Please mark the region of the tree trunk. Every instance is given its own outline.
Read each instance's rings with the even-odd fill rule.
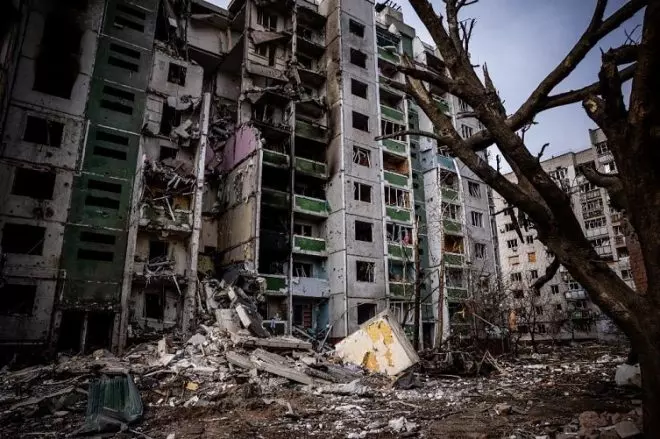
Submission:
[[[638,343],[633,342],[633,347],[639,354],[640,366],[642,375],[643,391],[643,413],[644,437],[653,438],[660,438],[660,322],[656,320],[653,325]]]

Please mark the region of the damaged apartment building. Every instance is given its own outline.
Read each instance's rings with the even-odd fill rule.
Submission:
[[[463,302],[473,294],[472,281],[496,272],[488,188],[429,139],[407,136],[378,141],[374,138],[410,127],[431,130],[430,120],[404,95],[389,84],[404,81],[396,69],[404,53],[433,70],[445,71],[435,49],[423,43],[395,8],[365,0],[233,0],[224,10],[204,0],[12,0],[0,6],[2,41],[0,84],[2,143],[0,150],[0,344],[14,347],[43,346],[53,350],[90,350],[97,347],[122,348],[129,337],[170,328],[189,330],[201,305],[202,281],[229,271],[246,270],[261,277],[260,311],[270,331],[288,333],[305,330],[340,340],[382,309],[390,308],[410,332],[413,327],[413,295],[419,282],[423,303],[421,333],[425,347],[448,335]],[[465,137],[480,127],[460,114],[469,110],[455,97],[431,90]]]

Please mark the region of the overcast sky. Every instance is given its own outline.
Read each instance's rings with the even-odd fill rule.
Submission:
[[[472,61],[476,64],[487,63],[494,82],[504,100],[508,112],[514,112],[537,85],[559,62],[577,40],[589,23],[596,0],[482,0],[463,10],[462,18],[475,17],[477,21],[471,44]],[[551,143],[543,158],[589,147],[588,129],[596,127],[586,115],[580,104],[550,110],[537,117],[538,124],[526,136],[528,148],[536,153],[545,142]],[[573,89],[595,82],[600,65],[600,52],[597,47],[590,53],[577,70],[558,87],[555,92]],[[623,30],[632,31],[642,20],[641,12],[599,44],[603,50],[620,45],[626,40]],[[399,0],[407,24],[412,25],[423,40],[432,43],[431,38],[406,0]],[[623,4],[626,0],[610,0],[606,16]],[[432,0],[439,11],[444,5],[441,0]],[[226,6],[228,0],[210,0],[221,6]],[[641,34],[638,28],[635,35]]]

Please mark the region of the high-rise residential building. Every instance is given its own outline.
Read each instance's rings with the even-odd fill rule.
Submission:
[[[517,326],[520,333],[528,334],[533,331],[537,339],[550,338],[606,338],[616,333],[612,323],[590,300],[582,286],[571,277],[564,267],[560,267],[556,275],[542,287],[538,296],[530,289],[536,279],[544,274],[553,257],[537,238],[537,234],[532,225],[526,221],[525,215],[516,208],[508,205],[503,198],[495,194],[496,223],[499,235],[499,248],[503,288],[511,291],[509,306],[518,314]],[[575,152],[571,152],[541,161],[543,168],[550,176],[570,197],[574,212],[587,238],[593,245],[596,251],[621,278],[633,288],[634,284],[626,238],[622,223],[622,214],[612,207],[606,190],[589,183],[579,170],[580,166],[593,165],[602,173],[616,173],[616,165],[601,130],[590,130],[591,147]],[[521,227],[521,239],[506,208],[511,209]],[[515,174],[509,173],[504,176],[514,182]]]
[[[203,0],[69,0],[65,2],[15,2],[16,20],[4,43],[1,85],[7,99],[4,108],[0,219],[3,287],[0,341],[5,344],[44,345],[62,349],[121,348],[131,334],[177,327],[189,330],[204,292],[201,279],[246,269],[264,278],[261,312],[268,327],[282,332],[330,330],[330,338],[341,339],[378,312],[390,308],[411,333],[414,325],[413,298],[418,287],[422,298],[420,334],[425,347],[442,337],[466,327],[460,305],[497,273],[496,234],[492,233],[492,198],[490,190],[458,161],[428,138],[407,135],[376,141],[376,137],[411,128],[433,131],[429,118],[392,84],[404,80],[396,68],[404,55],[430,70],[446,72],[435,49],[421,41],[396,8],[366,0],[233,0],[225,10]],[[464,138],[480,129],[464,102],[431,88],[441,108],[451,117]]]

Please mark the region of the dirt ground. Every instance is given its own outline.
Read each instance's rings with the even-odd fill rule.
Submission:
[[[641,405],[639,391],[616,387],[613,379],[616,365],[624,361],[624,348],[583,343],[574,347],[556,347],[546,353],[497,360],[501,371],[495,371],[484,377],[434,376],[422,370],[417,374],[418,385],[408,390],[394,389],[385,377],[366,377],[361,381],[371,390],[368,396],[323,394],[301,385],[263,386],[248,379],[228,385],[214,399],[198,401],[194,407],[170,406],[160,390],[147,380],[137,380],[145,406],[144,417],[127,431],[113,434],[107,437],[164,439],[173,433],[175,439],[248,438],[387,438],[410,437],[445,438],[530,438],[546,434],[553,438],[559,432],[575,427],[578,415],[585,411],[626,413]],[[0,420],[0,438],[64,437],[74,431],[84,420],[85,401],[83,397],[76,406],[53,413],[38,411],[27,417],[4,411]]]

